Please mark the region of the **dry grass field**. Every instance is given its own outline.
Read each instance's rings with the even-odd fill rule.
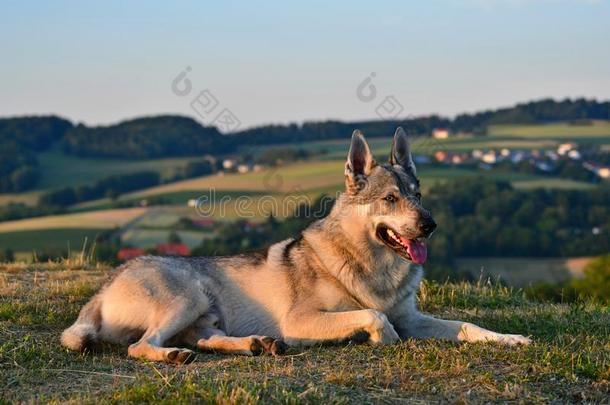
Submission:
[[[62,349],[58,342],[60,332],[74,320],[81,306],[113,272],[109,268],[74,262],[31,265],[0,264],[0,402],[51,403],[193,403],[363,403],[436,402],[475,403],[513,402],[540,403],[607,402],[610,395],[610,310],[593,304],[553,305],[527,301],[521,292],[490,284],[426,284],[418,298],[425,311],[444,317],[468,320],[489,328],[533,336],[534,344],[528,347],[503,347],[491,344],[454,344],[446,342],[408,340],[394,346],[374,347],[363,345],[326,346],[291,350],[283,357],[246,357],[200,354],[196,362],[186,366],[173,366],[128,359],[124,348],[107,346],[100,353],[76,354]]]

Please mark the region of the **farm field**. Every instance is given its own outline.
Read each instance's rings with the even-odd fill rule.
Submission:
[[[144,160],[86,158],[77,157],[63,154],[57,146],[47,151],[38,154],[39,165],[42,177],[35,190],[22,193],[12,193],[0,194],[0,205],[5,205],[11,202],[20,202],[30,205],[35,205],[40,194],[44,191],[65,187],[84,185],[90,185],[96,181],[109,176],[144,171],[156,171],[164,178],[170,178],[190,161],[201,159],[201,157],[190,157]]]
[[[48,151],[39,154],[38,159],[43,176],[39,188],[44,190],[62,187],[86,184],[90,184],[98,180],[112,175],[125,174],[142,171],[156,171],[164,178],[170,177],[189,162],[199,157],[188,157],[142,160],[86,158],[71,156],[63,153],[56,147]]]
[[[240,174],[215,175],[192,179],[121,196],[118,201],[137,203],[146,198],[161,198],[171,205],[160,210],[171,214],[174,222],[181,216],[194,218],[209,217],[219,220],[230,220],[239,219],[260,220],[272,213],[278,218],[290,216],[298,203],[310,203],[323,194],[333,196],[343,189],[342,161],[327,161],[323,162],[303,162],[281,167],[269,172]],[[59,229],[56,233],[48,231],[47,236],[54,238],[65,247],[68,239],[62,231],[67,228],[100,229],[110,229],[121,226],[151,210],[146,208],[113,209],[111,200],[103,199],[77,205],[73,209],[73,213],[5,222],[0,224],[0,235],[9,242],[13,233],[28,230]],[[501,172],[484,173],[496,179],[511,181],[516,188],[550,187],[555,188],[584,189],[596,186],[588,183],[519,173]],[[444,181],[477,174],[471,170],[455,168],[443,168],[426,167],[419,170],[424,192],[433,185]],[[126,238],[136,246],[166,242],[169,232],[165,230],[150,232],[135,230]],[[214,203],[203,204],[199,211],[187,207],[187,200],[203,197]],[[194,245],[199,235],[185,235],[190,245]],[[44,241],[44,239],[33,239],[31,250],[45,247],[33,241]],[[24,234],[20,233],[13,236],[21,238]],[[3,247],[12,247],[13,243],[9,243]],[[68,240],[74,241],[75,233]],[[164,227],[169,225],[154,225]]]
[[[213,175],[190,179],[121,195],[117,201],[135,203],[148,198],[160,198],[171,204],[185,205],[188,200],[206,196],[212,199],[220,200],[224,198],[230,200],[227,206],[232,206],[237,198],[241,196],[254,200],[271,197],[284,198],[291,196],[307,196],[307,198],[315,198],[323,192],[333,194],[344,188],[343,160],[331,161],[313,161],[301,162],[265,170],[257,173]],[[516,188],[529,188],[542,187],[549,188],[582,189],[596,187],[589,183],[545,176],[520,173],[492,171],[484,172],[462,168],[421,166],[418,172],[424,191],[433,185],[441,182],[467,176],[484,176],[499,180],[511,181]],[[107,209],[113,204],[108,198],[74,205],[73,210]]]
[[[455,263],[457,270],[465,271],[475,278],[491,279],[495,281],[501,280],[509,285],[517,287],[524,287],[538,283],[547,283],[551,284],[560,283],[575,278],[583,277],[585,267],[592,258],[587,257],[577,258],[504,258],[482,257],[480,258],[456,258]]]
[[[506,148],[529,149],[548,149],[556,147],[559,143],[567,141],[605,145],[610,145],[610,122],[604,121],[597,121],[589,125],[578,124],[572,125],[566,123],[525,125],[494,125],[489,127],[487,136],[474,137],[470,136],[459,136],[446,139],[433,139],[416,136],[412,141],[412,145],[414,153],[429,155],[440,149],[459,152],[475,149],[497,149]],[[324,149],[325,154],[320,155],[320,159],[327,160],[342,159],[346,156],[349,146],[349,135],[346,135],[346,140],[333,140],[297,143],[292,145],[315,153]],[[373,152],[379,159],[388,157],[390,150],[391,136],[379,138],[371,138],[367,139]]]
[[[167,242],[169,235],[173,231],[161,229],[130,229],[123,233],[121,237],[121,240],[123,244],[134,247],[149,248],[158,244]],[[189,231],[180,230],[174,231],[180,238],[181,242],[188,246],[191,250],[192,249],[200,245],[203,240],[212,236],[212,233],[208,233],[196,231]]]
[[[0,248],[9,249],[15,252],[16,257],[29,262],[39,253],[47,251],[64,251],[79,252],[86,242],[91,246],[96,236],[105,231],[123,227],[146,213],[147,208],[126,208],[105,210],[32,218],[14,221],[0,222]]]
[[[90,248],[97,235],[105,231],[107,229],[97,228],[90,228],[83,224],[83,227],[75,228],[56,228],[1,232],[0,235],[0,246],[4,249],[10,249],[14,251],[18,259],[27,261],[31,261],[36,252],[47,251],[69,251],[73,253],[80,252],[86,241]]]
[[[130,221],[145,213],[147,208],[132,208],[105,210],[61,215],[57,215],[24,219],[15,221],[0,222],[0,233],[7,232],[60,228],[89,228],[110,229],[126,225]]]
[[[579,138],[593,138],[597,137],[606,138],[606,142],[610,136],[610,122],[606,121],[592,121],[590,125],[561,123],[530,125],[491,125],[488,129],[489,136],[509,136],[525,138],[548,139],[568,139],[572,141],[578,141]]]
[[[535,403],[605,402],[610,392],[609,313],[606,308],[593,304],[546,304],[527,301],[521,292],[490,284],[425,284],[418,298],[424,311],[447,318],[467,320],[488,328],[531,336],[534,343],[527,347],[504,347],[491,344],[453,344],[448,342],[407,340],[393,346],[341,345],[290,349],[285,356],[240,357],[201,353],[195,362],[186,366],[173,366],[128,359],[125,348],[105,346],[100,353],[76,354],[59,347],[59,335],[76,317],[81,307],[113,271],[105,267],[73,262],[30,265],[0,264],[0,386],[0,402],[58,402],[81,403],[117,402],[144,402],[297,403],[393,403],[402,401],[480,403],[525,401]]]

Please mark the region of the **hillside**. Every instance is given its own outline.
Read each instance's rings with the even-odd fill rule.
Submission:
[[[581,125],[592,125],[593,120],[610,120],[610,101],[602,101],[579,99],[558,101],[546,99],[498,109],[458,115],[454,118],[431,115],[405,119],[343,122],[337,121],[306,122],[302,124],[273,125],[256,127],[225,135],[221,134],[216,127],[203,125],[190,117],[167,115],[135,118],[110,125],[90,126],[72,123],[57,116],[0,118],[0,138],[3,148],[0,152],[0,193],[21,192],[47,186],[49,177],[39,165],[40,154],[50,150],[61,151],[61,157],[68,161],[76,155],[81,158],[139,160],[210,155],[217,157],[238,151],[245,154],[259,146],[287,143],[311,143],[317,141],[344,139],[356,128],[360,128],[369,138],[388,137],[399,124],[410,133],[428,137],[435,128],[447,128],[453,132],[480,135],[498,135],[495,128],[502,125],[544,124],[562,122]],[[500,131],[495,147],[514,147],[514,139],[502,139],[506,132]],[[543,140],[552,138],[552,130],[547,137],[542,136],[537,140],[541,147],[548,147],[550,143]],[[588,143],[592,136],[579,136],[579,141]],[[486,142],[486,136],[476,138],[473,143]],[[459,143],[463,151],[471,147],[468,143]],[[447,140],[446,144],[450,147],[454,140]],[[18,195],[11,199],[23,201]],[[567,137],[575,135],[568,130]],[[530,138],[530,147],[535,145]],[[3,202],[8,200],[1,196]]]
[[[58,344],[60,331],[74,320],[81,306],[112,273],[109,268],[81,263],[68,264],[0,265],[0,387],[0,401],[97,403],[101,401],[118,402],[190,402],[194,401],[231,403],[358,402],[440,401],[478,403],[515,401],[538,402],[604,402],[610,394],[610,314],[606,308],[592,304],[557,305],[529,302],[520,292],[487,284],[426,284],[419,298],[423,310],[446,318],[468,320],[489,328],[532,336],[534,344],[528,347],[503,347],[490,344],[453,344],[445,342],[408,340],[397,345],[385,347],[355,346],[337,346],[291,349],[286,356],[254,358],[201,354],[194,364],[178,367],[127,359],[124,348],[106,346],[101,353],[80,355],[65,351]]]
[[[170,115],[139,118],[121,122],[115,125],[91,127],[78,125],[67,132],[62,140],[62,145],[65,153],[86,157],[125,158],[135,159],[180,156],[187,156],[223,153],[233,148],[215,127],[204,127],[192,118]]]

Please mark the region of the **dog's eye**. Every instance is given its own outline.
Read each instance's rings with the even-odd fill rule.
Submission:
[[[383,199],[386,200],[388,202],[392,203],[396,202],[396,198],[393,194],[389,194]]]

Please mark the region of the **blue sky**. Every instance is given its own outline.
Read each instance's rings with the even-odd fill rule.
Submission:
[[[0,8],[0,116],[53,113],[90,124],[112,123],[133,116],[172,113],[196,116],[189,103],[200,90],[208,89],[223,107],[229,108],[245,127],[267,123],[329,119],[354,120],[376,118],[375,103],[390,94],[404,106],[402,116],[432,113],[451,114],[513,104],[517,102],[547,97],[583,96],[610,99],[610,0],[431,0],[425,1],[330,2],[326,1],[291,2],[115,1],[94,2],[78,1],[4,1]],[[189,65],[193,92],[181,98],[171,91],[171,81]],[[378,99],[366,104],[355,95],[358,85],[374,71]]]

